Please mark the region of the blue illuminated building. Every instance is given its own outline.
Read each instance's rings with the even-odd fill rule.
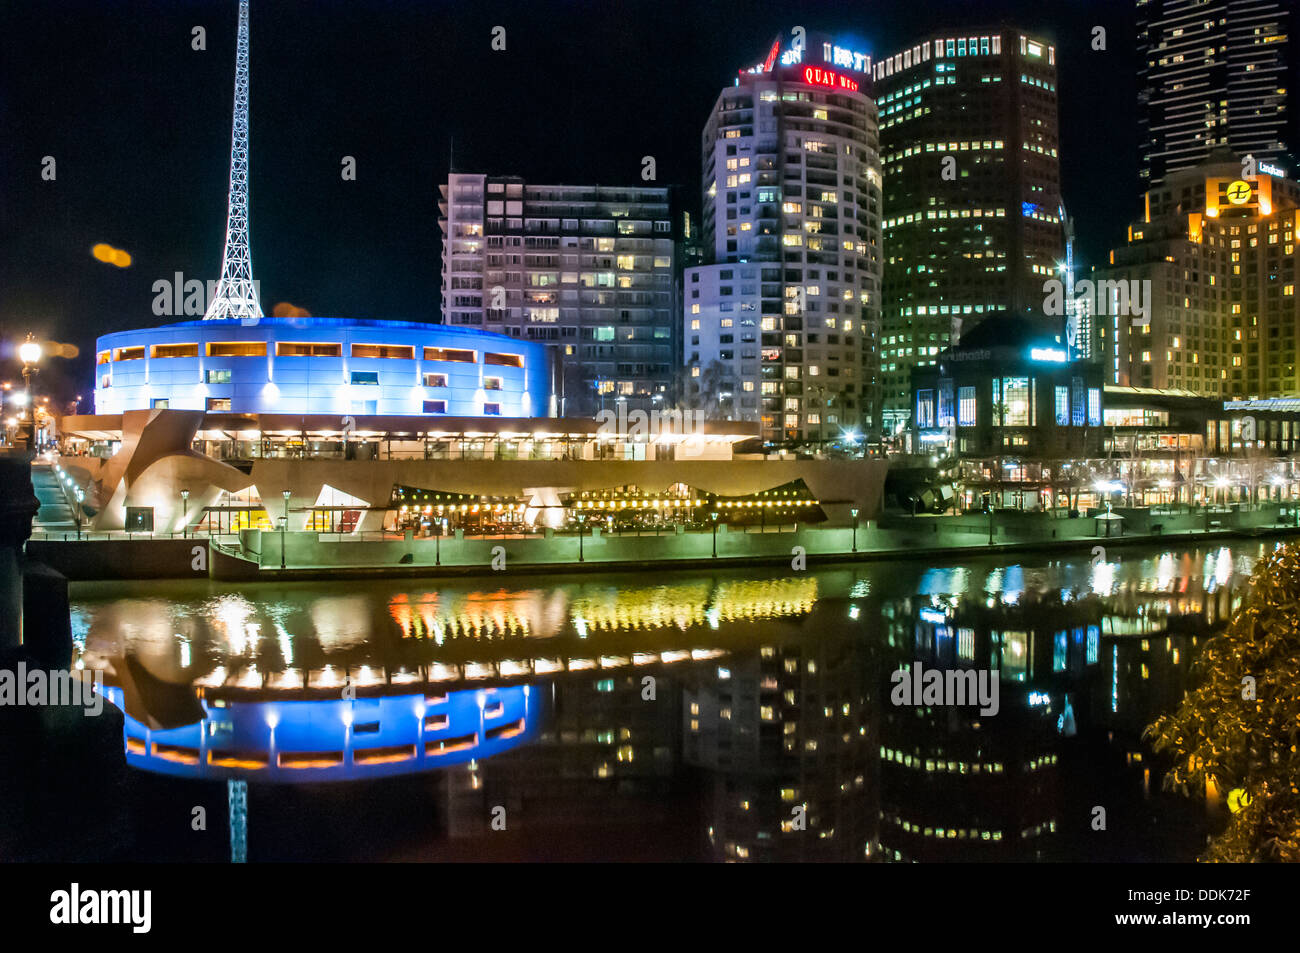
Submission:
[[[195,320],[146,329],[105,334],[97,342],[95,396],[96,414],[114,414],[129,410],[170,409],[240,413],[500,417],[551,417],[551,363],[545,345],[473,329],[401,321],[265,317],[253,320]]]
[[[286,783],[377,778],[431,770],[492,756],[529,740],[537,732],[537,701],[527,684],[431,695],[421,692],[389,696],[275,701],[202,698],[203,718],[184,726],[154,729],[127,712],[123,687],[105,686],[104,695],[124,713],[124,736],[128,766],[180,777],[215,779],[243,778],[265,782]]]

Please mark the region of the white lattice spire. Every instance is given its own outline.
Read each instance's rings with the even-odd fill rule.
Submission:
[[[240,0],[228,208],[228,221],[221,276],[205,314],[205,320],[238,318],[247,321],[260,319],[263,315],[252,274],[249,223],[249,0]]]

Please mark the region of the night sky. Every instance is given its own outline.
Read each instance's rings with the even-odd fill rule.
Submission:
[[[642,155],[656,156],[659,184],[681,184],[698,203],[700,131],[717,94],[741,68],[760,60],[776,34],[800,24],[882,57],[944,29],[1013,23],[1055,39],[1058,52],[1064,194],[1079,224],[1082,265],[1096,262],[1118,241],[1137,206],[1135,84],[1130,1],[866,0],[857,3],[655,2],[400,3],[253,1],[251,5],[251,202],[253,263],[266,310],[284,300],[318,315],[435,321],[439,307],[438,186],[448,171],[453,143],[456,170],[521,175],[535,182],[638,184]],[[153,283],[180,270],[187,279],[218,277],[225,228],[237,2],[72,2],[7,4],[0,48],[0,376],[13,378],[12,339],[27,332],[81,347],[80,360],[48,362],[41,384],[66,396],[89,389],[95,335],[182,319],[153,316]],[[89,249],[101,241],[131,253],[132,267],[120,269],[93,259]],[[1094,24],[1108,28],[1108,52],[1089,49]],[[507,51],[490,50],[491,29],[507,28]],[[356,157],[357,181],[342,181],[340,159]],[[207,51],[191,50],[191,29],[206,27]],[[57,181],[40,180],[45,155],[57,159]]]

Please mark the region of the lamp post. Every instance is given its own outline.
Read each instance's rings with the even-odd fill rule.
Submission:
[[[286,563],[287,525],[291,491],[283,489],[282,494],[284,502],[284,513],[281,524],[281,569],[286,569]]]
[[[441,566],[440,553],[440,541],[442,536],[446,534],[448,528],[449,522],[447,518],[442,518],[436,521],[439,529],[438,533],[435,537],[435,565]]]
[[[709,514],[712,522],[712,557],[717,558],[717,549],[716,545],[718,512],[714,511]]]
[[[993,545],[994,541],[994,509],[992,497],[990,495],[989,508],[989,545]]]
[[[183,527],[182,525],[183,538],[187,537],[188,523],[188,499],[190,491],[187,489],[182,489],[180,493],[183,505]]]
[[[31,377],[39,371],[37,365],[42,355],[42,350],[40,345],[29,331],[26,341],[18,347],[18,354],[23,364],[22,372],[27,398],[27,410],[30,415],[27,430],[28,450],[35,452],[35,424],[36,404],[35,397],[31,384]]]
[[[584,527],[586,515],[581,513],[577,517],[579,525],[579,561],[584,562],[584,553],[583,549],[584,541]]]
[[[851,509],[851,513],[853,520],[853,535],[852,552],[857,553],[856,540],[856,535],[858,527],[858,521],[859,509],[855,507]]]
[[[75,492],[76,506],[74,511],[76,520],[77,538],[81,540],[81,526],[83,517],[82,506],[84,499],[84,492],[79,487]]]

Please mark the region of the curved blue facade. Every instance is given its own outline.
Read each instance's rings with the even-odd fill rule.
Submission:
[[[127,765],[152,772],[192,778],[239,778],[276,783],[358,780],[429,771],[488,757],[532,741],[538,728],[538,708],[527,684],[454,691],[437,697],[426,692],[342,700],[241,701],[227,698],[219,708],[202,699],[204,719],[171,729],[151,728],[127,712],[124,691],[120,686],[104,686],[105,698],[123,712]]]
[[[247,324],[238,320],[199,320],[104,335],[96,343],[95,413],[104,414],[155,408],[258,414],[296,414],[543,417],[550,415],[551,375],[545,345],[474,329],[400,321],[268,317]]]

